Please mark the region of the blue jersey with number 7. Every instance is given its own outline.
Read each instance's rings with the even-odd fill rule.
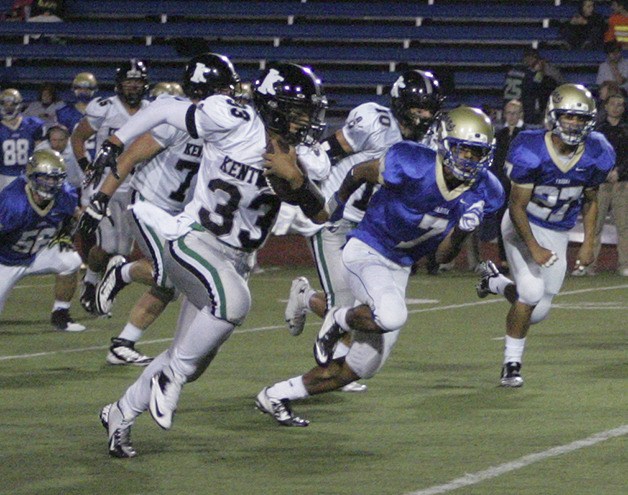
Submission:
[[[373,196],[366,210],[364,218],[348,236],[358,238],[392,261],[403,266],[409,266],[424,256],[433,253],[442,241],[466,212],[474,208],[480,208],[485,216],[494,213],[503,205],[505,194],[499,181],[489,170],[483,170],[471,186],[460,186],[450,192],[444,180],[442,160],[436,152],[426,146],[408,141],[402,141],[389,149],[384,158],[382,171],[383,185]]]

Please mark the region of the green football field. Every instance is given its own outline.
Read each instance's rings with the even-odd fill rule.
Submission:
[[[253,310],[200,380],[184,387],[173,429],[163,432],[146,413],[135,423],[132,439],[139,456],[133,459],[113,459],[107,455],[107,438],[98,418],[100,407],[117,399],[141,372],[141,368],[109,366],[105,361],[109,339],[118,333],[142,287],[131,287],[122,292],[111,319],[88,318],[76,302],[72,314],[89,328],[80,334],[53,332],[48,324],[53,278],[25,278],[11,296],[0,319],[0,493],[15,495],[105,494],[314,495],[426,495],[446,493],[470,495],[625,495],[628,491],[626,440],[628,433],[628,387],[626,357],[628,330],[628,279],[611,274],[567,279],[548,320],[532,328],[522,371],[526,381],[522,389],[498,388],[507,303],[496,297],[479,300],[474,294],[475,275],[458,272],[431,277],[422,274],[412,278],[408,290],[409,320],[387,364],[360,395],[336,392],[293,403],[296,413],[312,421],[308,428],[284,428],[254,409],[254,398],[263,386],[306,372],[313,365],[312,342],[321,321],[310,314],[303,336],[291,337],[283,324],[283,311],[291,279],[300,273],[315,279],[313,269],[269,269],[252,277]],[[179,305],[173,304],[137,346],[144,353],[155,356],[170,344]]]

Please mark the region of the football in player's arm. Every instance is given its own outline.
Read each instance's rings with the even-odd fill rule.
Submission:
[[[333,215],[355,188],[365,181],[382,185],[372,197],[363,219],[350,234],[341,255],[352,294],[360,304],[330,308],[315,342],[314,353],[318,366],[304,374],[275,384],[260,391],[256,399],[256,406],[284,426],[308,426],[308,421],[293,415],[289,401],[338,389],[359,379],[372,378],[385,363],[406,321],[408,313],[405,301],[405,291],[412,265],[423,257],[435,253],[439,262],[446,262],[456,256],[464,239],[480,225],[484,217],[498,211],[504,201],[504,191],[498,179],[488,170],[493,154],[494,130],[489,118],[477,108],[461,107],[441,114],[437,132],[438,152],[418,143],[404,141],[392,146],[381,160],[359,164],[347,178],[328,209]],[[342,359],[335,359],[333,352],[338,340],[348,331],[354,336],[348,352]]]

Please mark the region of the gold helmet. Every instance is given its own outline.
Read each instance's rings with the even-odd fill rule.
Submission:
[[[458,179],[468,183],[473,182],[481,170],[490,166],[493,158],[495,138],[493,126],[489,117],[479,109],[465,106],[441,112],[438,117],[436,135],[439,153],[443,158],[443,165]],[[471,150],[473,157],[468,159],[460,156],[460,147]]]
[[[247,81],[241,81],[236,84],[234,98],[241,104],[248,104],[252,103],[253,95],[253,88],[251,83]]]
[[[550,96],[547,105],[545,119],[545,124],[548,130],[559,137],[565,143],[571,145],[576,145],[584,141],[594,128],[597,113],[595,101],[591,93],[583,85],[577,84],[563,84],[555,89]],[[560,117],[565,114],[582,116],[585,121],[574,125],[566,125],[560,122]]]
[[[152,98],[156,98],[162,94],[167,94],[172,95],[173,93],[172,83],[168,82],[157,82],[150,91],[150,95]]]
[[[31,189],[45,199],[52,199],[62,187],[66,179],[67,173],[67,168],[64,160],[60,153],[51,149],[36,150],[29,159],[26,168],[26,175],[27,181]]]
[[[81,72],[76,75],[72,83],[72,89],[77,100],[80,101],[86,102],[92,99],[98,88],[98,84],[94,74],[87,72]]]
[[[15,118],[23,111],[24,107],[23,99],[20,92],[16,89],[12,88],[8,88],[0,93],[0,112],[2,119],[11,120]]]
[[[185,94],[183,89],[181,85],[177,82],[170,82],[171,88],[171,94],[175,96],[184,96]]]

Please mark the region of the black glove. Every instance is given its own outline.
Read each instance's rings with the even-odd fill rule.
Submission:
[[[112,173],[116,179],[119,179],[119,175],[117,171],[117,158],[123,151],[123,146],[119,146],[112,143],[108,140],[105,140],[102,145],[93,162],[85,168],[85,172],[86,178],[84,182],[85,185],[92,184],[96,185],[100,183],[104,172],[107,167],[110,167]]]
[[[86,237],[95,232],[101,220],[111,215],[111,213],[108,207],[109,198],[106,194],[99,191],[91,199],[90,203],[80,216],[78,226],[78,230],[82,235]]]

